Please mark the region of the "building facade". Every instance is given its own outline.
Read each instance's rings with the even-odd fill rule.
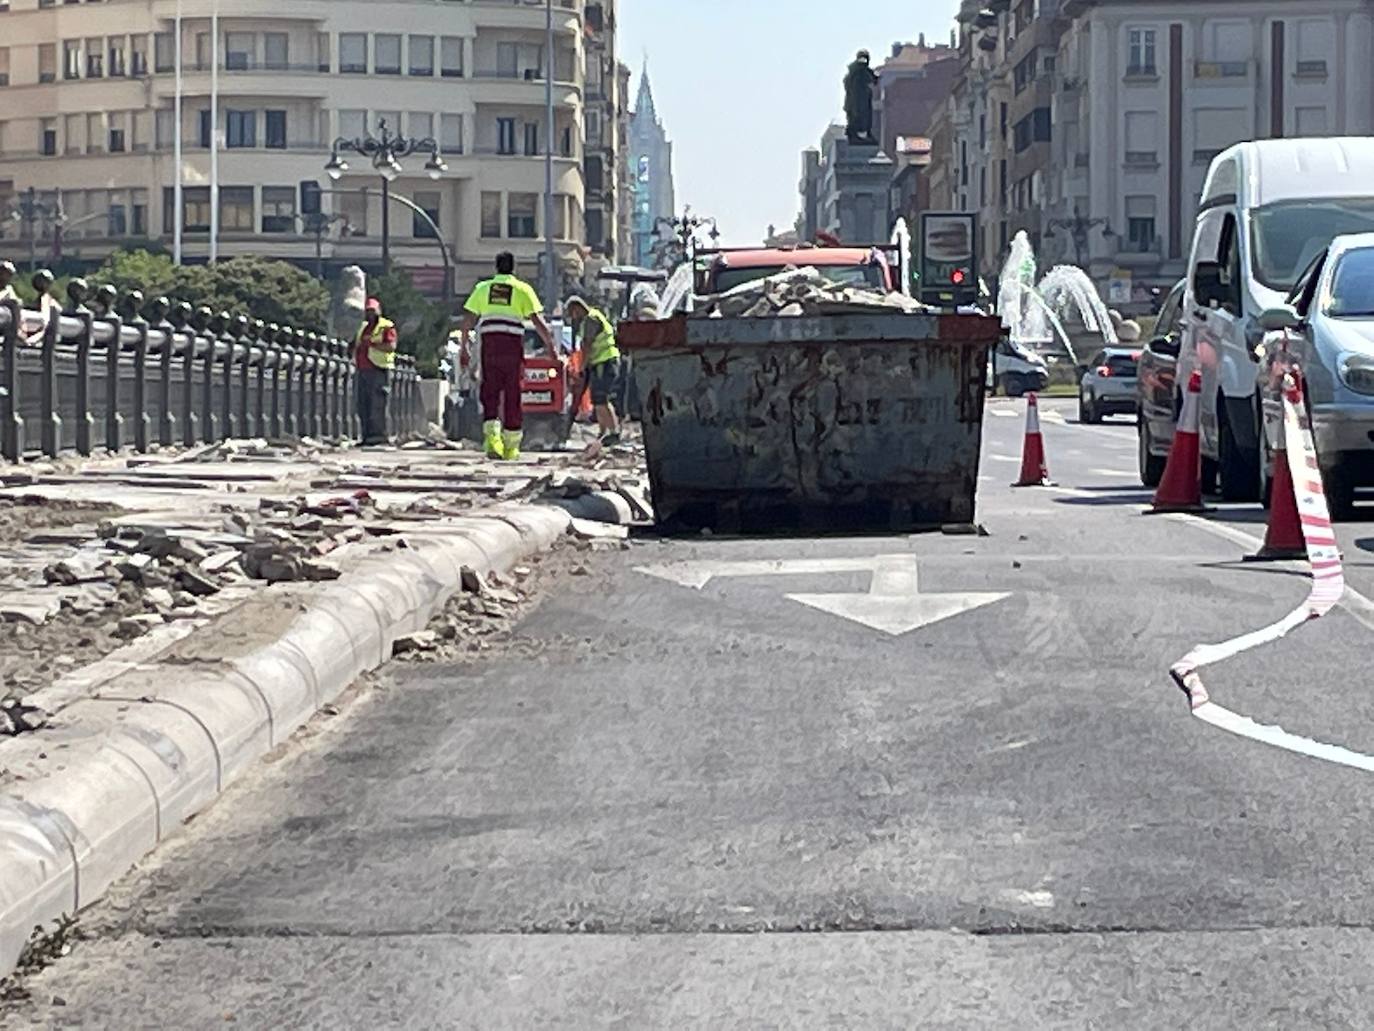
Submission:
[[[435,182],[424,173],[424,155],[408,159],[390,189],[430,215],[454,259],[458,289],[486,273],[497,251],[511,249],[532,278],[543,249],[544,151],[552,146],[555,170],[553,233],[565,277],[582,274],[589,207],[585,179],[588,66],[603,67],[607,3],[555,0],[555,52],[546,56],[544,8],[495,0],[305,0],[289,6],[262,0],[219,1],[218,42],[211,39],[211,0],[90,0],[83,4],[11,0],[0,14],[0,202],[8,210],[30,198],[58,216],[22,220],[16,232],[41,236],[40,256],[49,257],[56,229],[66,256],[96,260],[113,249],[146,240],[171,248],[175,221],[177,56],[175,11],[181,7],[183,221],[186,259],[203,260],[210,256],[212,141],[218,145],[218,255],[265,254],[312,266],[318,249],[325,268],[381,265],[381,178],[363,157],[344,154],[352,168],[334,185],[322,175],[334,141],[387,132],[437,139],[449,169]],[[391,255],[430,293],[442,284],[442,262],[433,227],[402,203],[392,202],[390,222]],[[304,229],[301,183],[324,184],[323,209],[331,218],[318,239]],[[544,78],[552,65],[556,120],[551,137],[546,123]],[[212,67],[218,66],[218,117],[211,118]],[[584,17],[588,6],[600,9],[601,32]]]
[[[674,218],[676,205],[673,171],[673,147],[656,109],[646,61],[641,77],[638,95],[630,126],[630,167],[634,190],[633,261],[639,266],[652,267],[655,263],[655,246],[658,241],[654,234],[660,218]]]
[[[612,264],[618,259],[618,213],[621,185],[619,170],[625,160],[618,124],[624,109],[617,56],[617,0],[589,0],[586,6],[585,141],[584,175],[586,194],[586,223],[585,242],[591,261],[597,265]]]
[[[1126,2],[1122,0],[1067,0],[1064,6],[1054,96],[1054,164],[1059,171],[1046,179],[1045,210],[1060,222],[1090,226],[1086,234],[1059,233],[1050,256],[1074,261],[1086,237],[1085,263],[1096,280],[1112,282],[1119,298],[1146,304],[1152,289],[1168,287],[1184,273],[1202,185],[1212,157],[1233,143],[1257,138],[1374,134],[1374,6],[1367,0],[1234,0]]]
[[[1011,235],[1026,230],[1043,266],[1070,262],[1085,267],[1115,304],[1141,311],[1152,304],[1155,290],[1171,286],[1184,272],[1201,187],[1212,157],[1233,142],[1279,136],[1362,135],[1374,132],[1374,71],[1367,57],[1374,40],[1374,4],[1365,0],[1055,0],[963,1],[959,13],[959,72],[932,131],[931,204],[979,212],[983,236],[983,275],[991,280],[1000,270]]]

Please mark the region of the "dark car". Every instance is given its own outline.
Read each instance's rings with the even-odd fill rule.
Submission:
[[[1148,487],[1156,487],[1163,475],[1174,433],[1177,414],[1175,380],[1181,337],[1185,281],[1180,280],[1166,296],[1159,312],[1154,336],[1141,351],[1137,372],[1139,466],[1141,482]]]
[[[1137,413],[1137,367],[1142,352],[1136,347],[1109,347],[1096,352],[1081,370],[1079,393],[1079,422],[1086,424],[1099,423],[1106,415],[1133,414]]]

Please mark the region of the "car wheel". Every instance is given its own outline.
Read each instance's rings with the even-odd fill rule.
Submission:
[[[1140,478],[1143,486],[1150,488],[1157,488],[1162,479],[1167,460],[1153,453],[1153,443],[1147,420],[1142,413],[1137,415]]]
[[[1219,421],[1218,468],[1221,495],[1224,500],[1234,502],[1249,502],[1258,500],[1260,492],[1259,457],[1257,453],[1248,452],[1241,447],[1236,439],[1228,419],[1223,415]],[[1219,403],[1219,410],[1225,411],[1223,404]]]
[[[1009,397],[1021,397],[1025,392],[1025,383],[1021,376],[1016,374],[1009,373],[1004,375],[1002,380],[1004,393]]]
[[[1079,419],[1080,423],[1089,424],[1095,424],[1101,421],[1101,417],[1089,398],[1084,393],[1080,392],[1079,405]]]

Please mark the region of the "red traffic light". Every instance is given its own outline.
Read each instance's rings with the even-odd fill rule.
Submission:
[[[966,274],[963,269],[955,269],[951,274],[950,279],[952,284],[957,285],[961,285],[965,282]]]

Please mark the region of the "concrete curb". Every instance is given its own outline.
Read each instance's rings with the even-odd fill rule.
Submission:
[[[459,587],[462,567],[501,572],[548,548],[570,528],[570,515],[557,508],[509,505],[441,524],[422,524],[406,531],[407,548],[369,558],[343,578],[301,594],[282,592],[277,621],[256,635],[192,634],[154,662],[138,665],[103,685],[96,697],[67,706],[56,726],[5,743],[0,762],[14,779],[0,790],[0,973],[11,971],[33,930],[89,906],[149,852],[362,675],[389,660],[395,639],[421,629]],[[220,617],[231,631],[233,613]]]

